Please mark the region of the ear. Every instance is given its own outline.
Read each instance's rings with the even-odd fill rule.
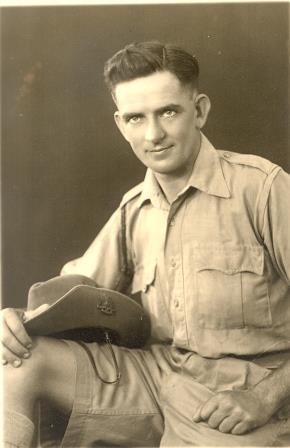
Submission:
[[[210,100],[208,96],[204,94],[198,94],[195,99],[195,103],[197,115],[197,125],[200,130],[205,124],[207,120],[207,118],[211,108],[211,104]]]
[[[120,115],[119,111],[116,111],[114,114],[114,119],[117,126],[119,130],[125,139],[128,141],[128,139],[126,135],[126,132],[125,127]]]

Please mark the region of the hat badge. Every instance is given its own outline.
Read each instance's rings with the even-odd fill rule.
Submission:
[[[108,297],[104,297],[106,298],[100,300],[97,305],[97,308],[103,313],[107,315],[111,315],[115,313],[115,309],[113,305],[113,304]]]

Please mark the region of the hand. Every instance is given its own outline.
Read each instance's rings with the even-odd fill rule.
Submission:
[[[30,350],[32,347],[32,341],[25,329],[23,324],[24,318],[24,312],[13,308],[7,308],[1,311],[1,332],[2,354],[2,361],[3,365],[8,363],[16,367],[20,367],[24,359],[29,358],[31,354]]]
[[[236,435],[241,435],[257,427],[264,425],[271,417],[275,411],[268,406],[264,405],[258,394],[253,390],[235,391],[226,391],[218,393],[207,401],[199,406],[193,418],[194,422],[206,421],[210,427],[218,430],[224,433],[230,433]]]
[[[32,341],[30,337],[27,333],[23,324],[24,321],[36,316],[41,313],[46,309],[49,308],[49,304],[43,304],[34,310],[26,311],[26,312],[12,308],[8,308],[1,311],[1,322],[2,326],[1,330],[2,356],[2,362],[4,366],[9,363],[18,368],[22,363],[22,360],[30,357],[31,355],[30,349],[32,348]]]

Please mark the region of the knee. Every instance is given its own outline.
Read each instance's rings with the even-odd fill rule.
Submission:
[[[50,344],[48,338],[41,337],[41,338],[33,338],[33,346],[30,358],[23,360],[22,365],[16,368],[9,364],[4,367],[4,391],[8,396],[14,395],[18,397],[24,396],[29,396],[36,399],[40,397],[43,387],[49,363],[48,349]]]

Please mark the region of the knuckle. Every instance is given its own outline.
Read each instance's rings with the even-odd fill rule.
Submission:
[[[203,408],[200,413],[200,414],[202,418],[202,419],[206,419],[208,416],[208,412],[206,408]]]
[[[233,413],[233,409],[231,404],[227,403],[222,403],[219,408],[220,408],[221,411],[228,414],[230,413],[231,414]]]
[[[24,354],[25,350],[18,342],[16,338],[10,334],[4,334],[2,340],[2,345],[7,351],[15,356],[21,356]]]
[[[217,422],[213,419],[210,419],[208,422],[208,423],[210,427],[215,429],[215,428],[219,427],[218,426]]]
[[[1,315],[4,317],[6,317],[10,315],[15,314],[15,310],[12,308],[6,308],[1,311]]]
[[[224,396],[222,399],[222,403],[226,406],[231,406],[233,401],[231,397],[229,396]]]
[[[11,342],[11,337],[7,332],[3,334],[1,338],[2,345],[7,346],[9,346]]]
[[[247,425],[248,426],[249,426],[253,423],[253,419],[252,418],[249,414],[245,414],[243,417],[243,423]]]
[[[13,328],[13,330],[16,332],[21,332],[23,329],[24,328],[22,322],[19,320],[18,320],[14,323]]]
[[[0,317],[1,327],[6,320],[6,315],[7,317],[6,310],[4,309],[3,310],[2,309],[0,313]]]

